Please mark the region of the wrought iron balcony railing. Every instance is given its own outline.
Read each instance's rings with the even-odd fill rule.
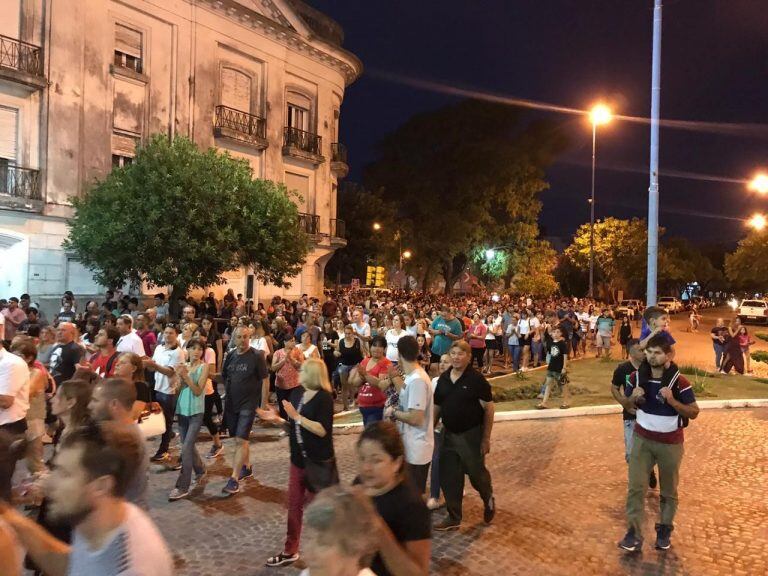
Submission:
[[[319,156],[322,156],[322,137],[315,134],[291,127],[284,127],[284,147],[291,148],[296,148],[302,151]]]
[[[14,198],[34,200],[42,200],[40,176],[40,171],[22,167],[6,163],[0,158],[0,195],[6,195]]]
[[[301,229],[306,233],[312,235],[318,235],[320,226],[319,227],[319,222],[320,218],[318,215],[303,213],[299,213],[299,224]]]
[[[43,77],[44,73],[40,47],[12,38],[0,35],[0,68],[7,68],[37,76]]]
[[[345,221],[340,219],[330,219],[330,236],[336,238],[345,238]]]
[[[258,116],[222,105],[215,106],[214,128],[220,131],[225,130],[224,135],[250,143],[256,143],[266,140],[266,120]]]
[[[331,143],[331,162],[338,162],[348,164],[348,152],[346,146],[340,143]]]

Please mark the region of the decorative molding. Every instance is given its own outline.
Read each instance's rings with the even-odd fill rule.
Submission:
[[[339,71],[344,75],[347,85],[352,83],[362,72],[362,64],[355,55],[341,48],[328,45],[328,49],[343,53],[351,62],[346,61],[335,56],[330,52],[319,48],[310,43],[314,38],[305,38],[300,35],[271,0],[261,0],[261,4],[270,14],[280,13],[272,19],[254,10],[232,0],[199,0],[215,12],[246,27],[256,30],[265,35],[298,52],[302,53]]]

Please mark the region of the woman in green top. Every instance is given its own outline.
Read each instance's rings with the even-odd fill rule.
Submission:
[[[205,396],[204,392],[210,366],[204,362],[203,356],[205,349],[201,341],[193,338],[186,344],[187,362],[176,367],[176,373],[180,379],[180,388],[176,410],[180,430],[181,444],[181,470],[175,486],[169,496],[169,501],[174,501],[188,496],[190,492],[191,479],[193,468],[195,473],[195,486],[203,486],[206,471],[202,460],[196,448],[195,443],[204,418],[205,404]]]

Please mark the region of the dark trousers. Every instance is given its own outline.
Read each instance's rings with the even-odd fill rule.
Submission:
[[[165,421],[166,429],[165,433],[162,435],[160,445],[158,448],[158,453],[163,453],[168,451],[173,432],[173,421],[176,409],[177,395],[173,394],[168,394],[156,391],[155,393],[157,402],[161,405]]]
[[[19,441],[24,441],[27,427],[25,418],[21,420],[0,426],[0,433],[5,436],[2,440],[3,445],[7,444],[7,450],[4,445],[3,453],[0,456],[0,501],[11,502],[12,490],[12,480],[15,470],[16,463],[25,453],[24,447],[14,445]]]
[[[429,472],[430,464],[418,465],[406,463],[406,471],[408,477],[420,495],[424,494],[426,490],[427,480]]]
[[[383,415],[384,407],[360,407],[359,409],[363,419],[363,424],[365,428],[370,423],[371,423],[383,420]]]
[[[490,474],[485,465],[484,458],[481,452],[481,443],[483,435],[483,426],[481,425],[459,434],[445,430],[440,457],[440,485],[444,494],[449,518],[455,522],[460,522],[462,518],[462,506],[465,475],[469,476],[471,484],[479,493],[484,503],[488,502],[493,494]]]
[[[282,402],[283,400],[287,400],[297,409],[302,397],[304,388],[301,385],[293,388],[285,390],[286,389],[276,388],[276,394],[278,407],[280,416],[285,420],[289,419],[285,411]]]
[[[216,399],[217,393],[205,395],[204,420],[203,418],[203,423],[207,428],[211,436],[215,435],[219,432],[219,428],[213,417],[213,409],[216,404]],[[217,413],[220,417],[222,413],[221,406],[221,399],[219,395],[218,402],[219,410]]]
[[[479,369],[483,370],[484,362],[484,355],[486,350],[485,346],[481,348],[471,348],[472,360],[470,363],[470,367],[476,362]]]

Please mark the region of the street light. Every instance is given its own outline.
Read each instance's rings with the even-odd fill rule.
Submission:
[[[590,112],[590,121],[592,125],[592,161],[590,211],[590,255],[589,278],[589,297],[594,298],[594,235],[595,213],[595,180],[596,158],[596,147],[597,127],[600,125],[607,125],[612,119],[612,111],[604,104],[600,103],[595,105]]]
[[[764,173],[758,173],[750,182],[748,186],[749,190],[757,192],[764,195],[768,193],[768,174]]]
[[[496,253],[494,249],[487,249],[485,252],[485,257],[487,261],[492,261],[495,256]]]
[[[410,250],[405,250],[402,254],[402,258],[406,260],[410,259],[412,256],[412,254]]]
[[[380,231],[381,229],[381,224],[377,222],[374,222],[373,225],[373,230],[376,231]]]
[[[747,221],[747,225],[758,231],[763,230],[768,224],[768,220],[764,215],[760,214],[755,214]]]

